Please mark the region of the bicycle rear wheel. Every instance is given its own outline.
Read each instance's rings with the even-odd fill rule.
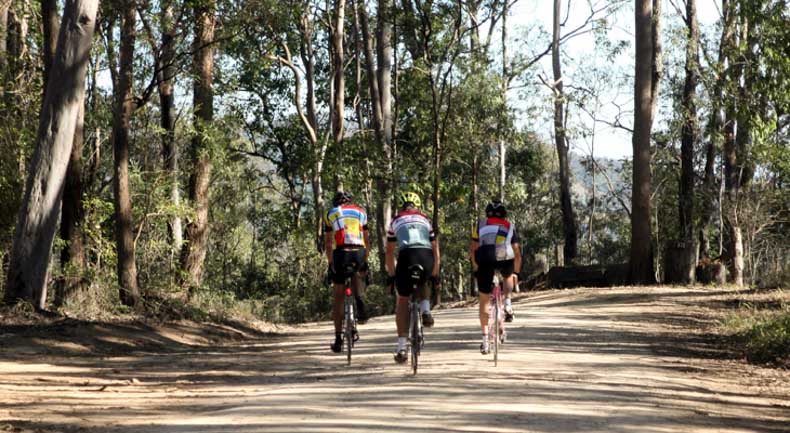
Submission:
[[[420,348],[421,343],[419,333],[419,316],[416,302],[412,302],[410,310],[410,329],[411,339],[410,343],[411,349],[411,364],[414,376],[417,374]]]
[[[500,332],[500,302],[499,296],[495,296],[493,302],[495,314],[494,312],[494,345],[493,349],[494,355],[494,363],[496,367],[498,363],[499,334]]]
[[[353,344],[354,312],[353,313],[354,304],[353,297],[347,295],[345,298],[344,336],[346,344],[347,360],[347,364],[351,366],[351,360]]]

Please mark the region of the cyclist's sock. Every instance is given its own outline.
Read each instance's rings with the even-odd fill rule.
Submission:
[[[487,345],[489,340],[488,335],[489,334],[482,334],[482,340],[483,344]]]
[[[422,300],[420,303],[420,312],[422,313],[426,312],[430,312],[430,304],[429,300]]]
[[[405,350],[407,345],[407,337],[398,337],[398,351]]]
[[[508,306],[512,306],[511,298],[506,298],[505,301],[505,305]]]

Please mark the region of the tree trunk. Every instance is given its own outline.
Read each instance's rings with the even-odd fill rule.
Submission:
[[[343,141],[344,123],[344,112],[345,104],[344,100],[345,92],[344,74],[345,76],[344,63],[344,34],[345,0],[335,0],[335,21],[332,35],[334,84],[334,95],[332,115],[333,142],[338,145]]]
[[[204,262],[208,245],[209,227],[209,185],[212,167],[210,139],[206,136],[213,118],[213,90],[212,85],[214,61],[215,4],[213,0],[195,4],[195,33],[193,66],[195,75],[193,89],[194,118],[196,133],[192,140],[191,149],[194,167],[189,186],[189,198],[195,210],[194,218],[186,226],[186,242],[182,254],[182,265],[185,275],[184,285],[191,289],[201,285]]]
[[[29,25],[28,18],[30,14],[28,10],[30,6],[27,2],[12,2],[8,11],[7,26],[8,33],[7,46],[7,50],[10,69],[9,70],[9,77],[14,80],[20,79],[25,72],[33,66],[30,63],[28,44],[28,39]]]
[[[60,230],[60,238],[68,242],[61,250],[60,262],[64,274],[64,278],[57,287],[54,303],[56,307],[60,307],[67,300],[69,295],[80,289],[83,281],[82,274],[85,264],[82,226],[84,221],[83,188],[82,175],[83,177],[82,158],[84,143],[84,124],[85,108],[84,103],[80,105],[70,159],[66,175],[65,186],[63,197]]]
[[[439,209],[441,173],[442,169],[442,136],[440,130],[439,109],[440,111],[441,98],[438,92],[436,83],[432,72],[429,72],[430,83],[432,96],[433,137],[433,152],[432,156],[433,162],[433,181],[432,202],[433,206],[432,223],[438,243],[441,231],[439,222],[440,214]],[[432,292],[432,297],[431,301],[432,305],[437,306],[441,304],[441,291],[437,290]]]
[[[60,258],[64,279],[57,284],[54,304],[58,309],[67,300],[68,296],[81,288],[83,284],[82,272],[84,271],[85,261],[83,244],[82,225],[84,220],[82,155],[84,146],[84,129],[85,101],[80,105],[73,144],[66,176],[61,215],[60,232],[60,238],[68,242],[61,250]],[[43,57],[44,61],[44,83],[48,81],[55,54],[59,24],[58,20],[57,3],[51,0],[42,0],[41,4],[44,41]]]
[[[573,209],[570,188],[569,147],[565,131],[565,126],[563,78],[561,71],[560,52],[560,0],[554,0],[552,59],[554,81],[553,85],[554,93],[554,121],[555,143],[558,155],[560,184],[560,203],[562,215],[564,238],[563,257],[565,265],[571,265],[577,254],[577,238],[575,217]]]
[[[439,235],[439,207],[442,160],[442,151],[439,118],[439,104],[436,86],[431,76],[431,83],[433,98],[433,117],[434,121],[433,125],[432,144],[432,165],[433,179],[432,202],[433,206],[432,221],[434,230],[437,236]]]
[[[393,175],[393,132],[395,123],[393,119],[391,86],[392,78],[392,21],[393,17],[392,10],[392,0],[378,0],[377,11],[378,11],[376,39],[377,59],[378,102],[381,113],[379,143],[383,160],[382,175],[377,183],[377,187],[381,194],[377,211],[381,216],[382,245],[386,245],[386,232],[389,222],[392,217],[393,187],[394,182]],[[384,270],[384,260],[382,260],[382,270]],[[381,253],[380,258],[385,257]]]
[[[162,131],[162,151],[164,167],[170,178],[170,199],[172,205],[178,207],[181,201],[179,183],[178,149],[175,137],[176,116],[174,100],[173,85],[176,74],[175,59],[175,33],[172,0],[164,0],[162,4],[161,18],[162,22],[161,60],[158,92],[160,100],[160,124]],[[172,251],[177,252],[182,251],[183,231],[180,215],[174,215],[171,220],[169,229],[172,243]]]
[[[43,53],[44,66],[43,83],[45,88],[49,78],[57,44],[57,39],[59,31],[58,11],[57,0],[41,0],[42,29],[43,31]]]
[[[736,144],[737,97],[728,91],[724,105],[724,138],[723,149],[725,193],[726,201],[722,203],[722,208],[726,208],[726,224],[729,237],[725,249],[729,270],[729,280],[739,286],[743,284],[743,254],[742,234],[739,222],[737,206],[740,186],[740,175],[738,155]],[[723,76],[726,83],[733,88],[739,83],[741,71],[736,61],[736,11],[735,4],[725,0],[722,4],[724,24],[722,40],[725,63]]]
[[[392,75],[392,57],[393,53],[392,46],[392,0],[379,0],[377,8],[378,13],[376,45],[377,51],[377,71],[376,78],[378,82],[379,102],[381,113],[381,136],[383,140],[380,142],[385,158],[385,177],[388,182],[391,175],[392,165],[391,159],[394,122],[392,110],[392,95],[391,91]],[[391,203],[390,199],[386,202]]]
[[[35,146],[26,185],[24,200],[17,221],[6,285],[5,300],[12,303],[20,299],[32,302],[38,309],[43,309],[46,301],[46,291],[51,250],[56,228],[63,186],[74,137],[79,109],[84,99],[84,84],[98,5],[98,0],[67,0],[51,75],[59,78],[48,83],[46,95],[43,102]]]
[[[315,88],[315,54],[313,46],[313,23],[307,12],[301,17],[300,26],[301,37],[300,46],[300,54],[304,68],[304,78],[307,87],[306,102],[306,116],[302,118],[303,124],[308,134],[314,158],[311,176],[311,181],[313,197],[313,206],[314,214],[313,235],[315,239],[317,249],[320,253],[324,248],[322,230],[323,206],[323,189],[321,176],[323,169],[324,156],[328,145],[324,139],[319,143]],[[296,97],[295,102],[298,112],[301,112],[301,102],[300,97]],[[295,75],[297,92],[299,87],[299,78],[295,69],[293,69]]]
[[[729,210],[728,214],[729,236],[728,254],[730,270],[730,281],[740,288],[744,285],[744,254],[745,250],[739,212],[740,190],[749,184],[753,175],[753,168],[749,161],[748,150],[751,142],[750,95],[749,88],[756,78],[751,75],[751,47],[756,41],[750,40],[747,18],[742,16],[739,45],[743,47],[736,59],[735,44],[733,40],[731,56],[728,60],[730,85],[737,88],[737,92],[730,96],[727,113],[730,128],[726,129],[725,146],[725,170],[726,174]],[[735,11],[734,7],[730,11],[732,38],[735,38]],[[742,81],[745,85],[739,85]]]
[[[726,104],[723,98],[723,78],[719,76],[713,86],[712,106],[708,128],[708,140],[706,152],[706,158],[703,187],[702,214],[700,220],[699,236],[700,248],[699,258],[708,257],[708,252],[710,248],[710,241],[705,230],[713,221],[714,202],[718,201],[718,208],[720,216],[722,203],[720,199],[720,193],[717,189],[715,174],[716,155],[717,145],[722,142],[720,137],[726,136],[724,129],[727,122],[722,109]],[[721,34],[719,46],[718,61],[720,67],[724,68],[727,62],[727,58],[731,43],[732,33],[731,25],[727,25],[729,17],[729,0],[722,0],[722,11],[724,19],[724,28]],[[719,236],[721,244],[721,231]]]
[[[595,138],[596,126],[593,122],[592,129],[592,133],[590,153],[590,158],[591,162],[590,166],[591,174],[591,189],[592,187],[591,195],[590,212],[588,226],[588,260],[589,264],[593,264],[594,244],[594,218],[596,207],[596,163],[594,162]]]
[[[661,14],[661,0],[652,0],[652,13],[651,28],[652,34],[651,38],[652,42],[652,57],[651,61],[652,67],[651,96],[650,125],[652,129],[652,123],[656,117],[657,103],[660,91],[660,84],[663,73],[662,51],[661,32],[662,25]]]
[[[363,2],[362,7],[358,9],[362,34],[362,41],[364,49],[365,65],[371,106],[372,124],[376,141],[385,150],[386,146],[382,144],[386,142],[384,131],[382,115],[382,93],[379,88],[379,76],[376,71],[373,60],[374,56],[373,48],[374,42],[370,32],[368,14]],[[380,178],[376,182],[376,187],[381,193],[382,199],[378,200],[376,206],[376,242],[379,258],[379,270],[382,274],[386,272],[385,265],[385,255],[387,227],[391,213],[391,192],[387,193],[389,182]],[[386,79],[389,82],[389,72]],[[381,45],[380,50],[385,49]]]
[[[501,38],[502,48],[502,93],[503,101],[507,101],[508,72],[507,29],[508,1],[503,1],[502,28]],[[498,184],[499,198],[501,202],[505,201],[506,164],[506,144],[504,138],[500,138],[498,145],[499,165],[499,180]]]
[[[115,171],[113,180],[114,192],[117,269],[121,303],[128,306],[137,306],[140,300],[140,293],[137,280],[137,272],[135,260],[135,246],[133,232],[133,218],[129,177],[129,141],[131,117],[135,107],[133,96],[133,72],[136,31],[136,0],[126,0],[121,3],[121,28],[118,84],[114,93],[115,100],[112,137],[114,149]]]
[[[8,19],[9,11],[12,0],[0,0],[0,74],[4,74],[7,70],[8,60],[7,48],[8,36]],[[46,88],[46,81],[45,86]]]
[[[681,174],[679,188],[679,214],[680,242],[678,246],[681,256],[677,261],[677,273],[673,275],[665,274],[667,282],[672,283],[690,284],[694,282],[697,257],[697,246],[695,240],[694,219],[694,152],[699,135],[699,129],[696,104],[696,88],[698,84],[698,74],[699,56],[698,51],[699,31],[697,20],[695,0],[686,0],[686,21],[688,29],[686,53],[685,78],[682,99],[683,108],[682,112],[683,120],[681,131]]]
[[[480,217],[479,210],[478,188],[479,178],[479,162],[477,153],[474,153],[472,161],[472,184],[470,192],[470,203],[471,219],[470,224],[471,228],[470,232],[475,229]],[[469,278],[469,295],[473,297],[477,295],[476,278]]]
[[[633,153],[631,236],[629,271],[629,280],[635,284],[651,284],[655,282],[652,248],[651,223],[651,157],[650,152],[651,140],[652,115],[654,104],[652,97],[654,87],[654,62],[653,13],[651,0],[636,0],[635,11],[635,98],[634,129],[632,141]]]

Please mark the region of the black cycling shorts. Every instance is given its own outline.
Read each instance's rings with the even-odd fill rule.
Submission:
[[[337,284],[341,284],[345,283],[346,278],[350,276],[355,272],[360,272],[364,266],[365,248],[360,248],[350,249],[340,248],[333,251],[333,267],[334,271],[332,281]],[[353,271],[349,272],[346,271],[347,265],[349,265]]]
[[[500,261],[492,260],[492,255],[487,251],[480,247],[475,253],[475,258],[478,265],[477,278],[478,289],[480,293],[490,294],[493,288],[492,286],[495,270],[499,270],[503,278],[509,278],[514,272],[514,259]]]
[[[434,265],[434,258],[432,249],[424,248],[407,248],[400,251],[397,262],[395,273],[395,284],[397,291],[400,296],[409,297],[412,291],[414,283],[411,279],[408,270],[411,265],[421,265],[423,269],[423,273],[417,284],[420,288],[432,273]]]

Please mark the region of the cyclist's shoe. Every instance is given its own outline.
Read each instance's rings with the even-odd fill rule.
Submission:
[[[484,341],[486,342],[481,343],[480,348],[480,352],[482,355],[486,355],[490,353],[488,341]]]
[[[514,318],[514,313],[513,309],[511,305],[506,305],[504,309],[505,313],[505,322],[512,322]]]
[[[358,324],[364,324],[368,321],[369,317],[366,308],[365,304],[361,297],[355,297],[356,307],[356,318]]]
[[[343,343],[342,338],[341,336],[336,336],[334,343],[330,344],[330,349],[335,353],[340,353],[342,350]]]
[[[394,359],[396,363],[401,364],[405,363],[408,359],[408,357],[407,353],[405,349],[401,349],[397,351],[396,351],[394,355]]]
[[[434,325],[434,320],[430,311],[424,311],[422,314],[422,323],[424,327],[429,328],[433,327]]]

